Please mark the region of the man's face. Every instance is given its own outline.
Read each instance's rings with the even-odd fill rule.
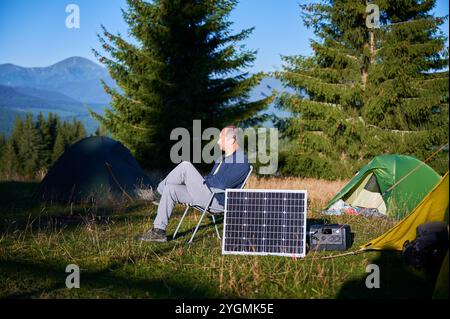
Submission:
[[[224,128],[220,133],[218,141],[219,148],[223,151],[225,151],[229,149],[234,146],[235,140],[230,136],[226,136],[232,134],[227,134],[228,128]]]

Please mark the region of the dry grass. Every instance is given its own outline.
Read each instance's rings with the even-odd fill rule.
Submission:
[[[263,177],[259,178],[252,175],[247,184],[246,188],[263,189],[284,189],[303,190],[307,190],[310,202],[314,204],[315,207],[324,207],[333,196],[341,189],[345,186],[348,180],[342,180],[332,181],[309,178],[303,178],[289,177],[285,178],[267,177]]]
[[[220,241],[216,237],[214,228],[210,225],[201,229],[192,245],[186,245],[199,215],[195,213],[190,214],[181,228],[179,238],[162,244],[137,242],[132,238],[149,228],[155,216],[155,207],[145,204],[108,210],[92,207],[66,207],[34,205],[28,198],[33,189],[33,185],[14,183],[0,184],[0,190],[5,196],[0,198],[0,283],[0,298],[241,298],[373,298],[386,297],[415,298],[428,296],[429,290],[427,283],[410,275],[402,266],[397,255],[392,256],[374,252],[325,260],[314,258],[339,252],[310,252],[305,259],[300,259],[272,256],[248,256],[222,255]],[[310,207],[320,209],[344,185],[345,181],[332,182],[321,180],[293,178],[253,178],[248,183],[248,188],[297,189],[308,189]],[[356,234],[353,250],[387,230],[390,226],[386,220],[370,219],[359,216],[322,216],[315,213],[308,218],[325,217],[332,223],[349,223]],[[372,290],[365,288],[366,266],[371,263],[377,263],[382,270],[382,289]],[[79,265],[81,270],[81,288],[69,290],[65,286],[65,266],[73,263]],[[181,215],[181,207],[177,207],[168,229],[168,235],[172,234]]]

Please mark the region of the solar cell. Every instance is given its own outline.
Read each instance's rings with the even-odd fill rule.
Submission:
[[[279,190],[245,189],[226,189],[222,250],[222,254],[274,255],[300,257],[305,257],[307,197],[307,192],[303,190]]]

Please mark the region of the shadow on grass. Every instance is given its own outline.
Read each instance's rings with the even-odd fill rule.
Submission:
[[[23,211],[16,214],[10,214],[1,216],[0,223],[0,230],[3,231],[16,229],[43,230],[47,228],[56,231],[61,229],[72,230],[80,226],[93,223],[97,225],[120,224],[125,222],[136,223],[145,222],[149,215],[141,212],[136,213],[135,207],[125,207],[118,212],[114,210],[106,208],[102,208],[94,211],[81,211],[71,214],[63,209],[65,207],[55,207],[51,208],[51,212],[46,212],[42,206],[34,211]]]
[[[120,270],[124,265],[123,261],[115,263],[97,271],[80,269],[80,289],[67,289],[65,285],[66,278],[69,274],[65,272],[65,266],[49,263],[43,264],[26,261],[1,261],[0,269],[3,279],[11,277],[15,278],[20,277],[26,286],[23,291],[6,295],[1,293],[2,297],[7,299],[22,298],[35,298],[43,295],[52,298],[96,298],[100,294],[100,298],[206,298],[211,298],[217,296],[217,292],[210,287],[204,287],[195,282],[190,282],[185,279],[177,281],[175,274],[169,274],[165,277],[156,279],[143,279],[121,276],[114,274],[114,270]]]
[[[12,212],[20,212],[28,210],[40,205],[32,199],[33,194],[38,187],[39,183],[35,182],[27,182],[5,181],[0,181],[0,213],[11,211]]]
[[[112,221],[118,223],[126,221],[135,222],[140,222],[149,216],[143,212],[150,208],[146,203],[137,201],[126,205],[106,206],[98,206],[94,204],[75,205],[56,203],[43,203],[32,197],[40,183],[34,182],[0,181],[0,230],[4,231],[11,228],[18,229],[22,229],[28,226],[32,228],[40,228],[48,226],[59,228],[62,227],[72,228],[84,223],[94,221],[100,224]]]
[[[366,276],[344,283],[336,298],[355,299],[430,299],[433,293],[436,276],[432,274],[426,274],[404,264],[402,260],[400,252],[388,251],[381,251],[378,257],[368,262],[368,264],[374,264],[379,267],[380,281],[380,288],[366,288],[366,279],[372,272],[368,272]]]
[[[193,242],[195,242],[202,238],[207,236],[209,234],[205,232],[202,232],[203,229],[211,228],[211,232],[212,230],[216,235],[216,232],[214,228],[214,223],[211,217],[212,216],[207,216],[207,217],[203,219],[202,223],[199,227]],[[188,235],[190,240],[190,238],[194,231],[200,217],[198,214],[198,218],[195,222],[194,226],[189,229],[186,230],[181,232],[181,231],[178,232],[176,237],[173,240],[173,234],[171,234],[168,238],[169,241],[175,240],[185,236]],[[222,223],[223,225],[223,215],[219,215],[221,216],[215,216],[215,222],[218,226],[219,227]],[[205,222],[205,221],[209,221],[210,222],[206,223]],[[179,220],[177,220],[178,224]]]

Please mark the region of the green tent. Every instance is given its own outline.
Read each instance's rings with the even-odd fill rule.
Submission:
[[[347,205],[369,208],[377,208],[379,212],[390,217],[402,218],[417,206],[417,205],[430,191],[440,180],[441,176],[435,172],[432,168],[414,157],[392,154],[394,155],[382,155],[376,157],[359,171],[349,182],[346,186],[333,197],[327,205],[326,210],[339,200],[343,200]]]
[[[150,188],[156,186],[156,181],[152,179],[144,172],[130,152],[123,144],[107,137],[93,136],[81,140],[70,146],[51,167],[36,192],[35,198],[41,201],[52,202],[74,203],[93,202],[101,204],[113,204],[131,200],[143,198]]]

